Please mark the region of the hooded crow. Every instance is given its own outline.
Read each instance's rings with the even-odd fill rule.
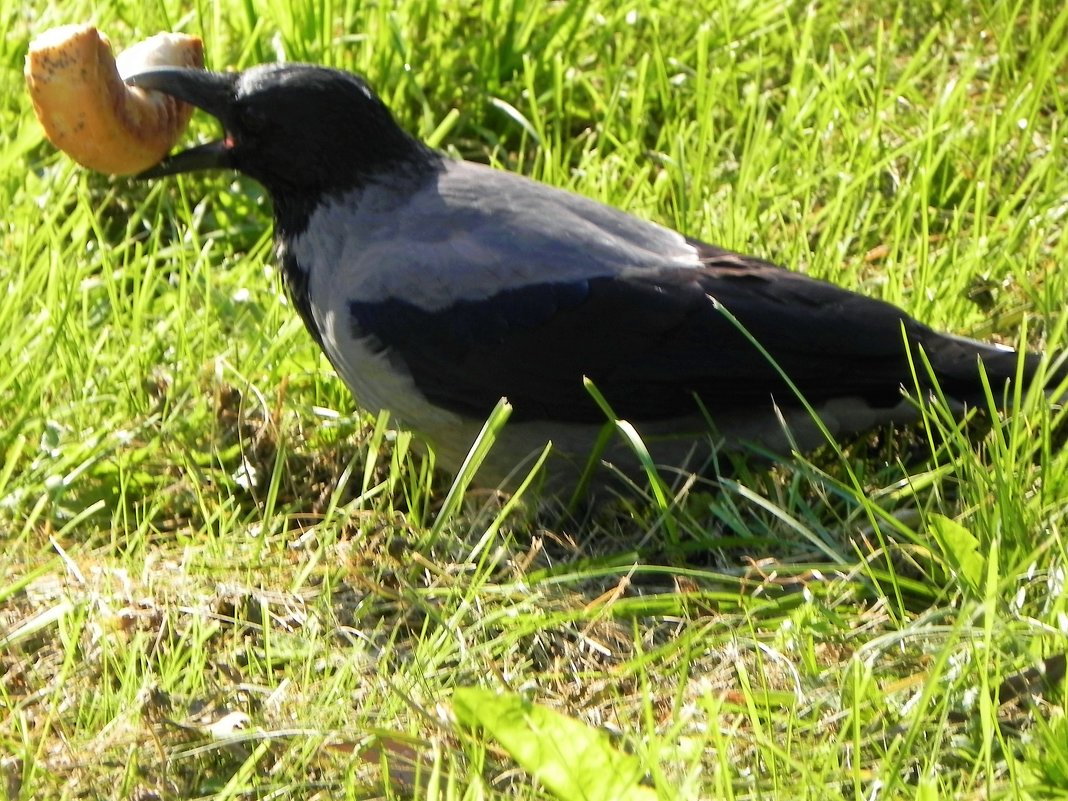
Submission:
[[[347,72],[309,65],[283,63],[228,74],[165,67],[135,75],[127,82],[182,99],[219,119],[225,138],[172,155],[143,176],[155,177],[209,168],[235,169],[263,184],[273,200],[275,232],[284,278],[302,320],[359,402],[369,410],[386,409],[434,447],[440,465],[456,470],[498,399],[508,398],[513,414],[477,478],[482,484],[513,483],[523,475],[515,469],[552,440],[552,478],[571,480],[585,465],[607,420],[583,382],[588,376],[618,416],[634,425],[659,463],[695,467],[716,448],[752,445],[778,453],[810,449],[825,441],[811,409],[833,435],[856,433],[881,424],[914,421],[917,407],[904,392],[941,390],[954,404],[984,405],[980,364],[999,399],[1010,379],[1031,380],[1039,357],[936,332],[893,306],[754,258],[693,239],[587,198],[482,165],[448,158],[407,134],[364,80]],[[628,449],[621,443],[604,454],[627,469]]]

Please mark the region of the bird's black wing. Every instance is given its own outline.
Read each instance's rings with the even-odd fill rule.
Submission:
[[[935,334],[893,306],[790,271],[725,252],[723,257],[710,256],[703,268],[651,270],[556,283],[535,284],[504,291],[481,300],[460,301],[432,312],[400,299],[350,304],[354,334],[371,338],[411,375],[419,389],[434,403],[467,416],[484,416],[503,395],[513,404],[513,420],[598,421],[603,418],[582,384],[583,375],[590,377],[620,416],[637,421],[659,420],[695,413],[695,395],[712,415],[742,411],[775,398],[780,405],[793,405],[797,399],[777,369],[718,307],[726,307],[772,357],[811,403],[842,397],[860,397],[873,406],[893,406],[901,400],[901,385],[912,385],[903,332],[923,344]]]

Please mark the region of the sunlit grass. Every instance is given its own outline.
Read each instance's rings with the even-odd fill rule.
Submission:
[[[253,183],[224,174],[145,184],[87,174],[44,143],[22,85],[22,57],[35,30],[91,18],[121,44],[168,27],[203,34],[212,67],[233,69],[285,56],[364,72],[406,127],[456,155],[523,172],[711,240],[897,303],[936,327],[1057,354],[1066,348],[1068,9],[1052,2],[914,4],[686,3],[238,3],[129,5],[102,3],[3,5],[0,195],[4,207],[0,328],[0,780],[11,798],[568,798],[568,784],[533,781],[530,758],[507,744],[524,729],[467,727],[451,717],[453,691],[464,686],[511,692],[611,734],[598,758],[644,768],[631,798],[1056,798],[1068,793],[1064,684],[1021,673],[1040,665],[1055,679],[1068,644],[1065,409],[1038,391],[1017,398],[1011,414],[956,423],[939,403],[923,403],[923,422],[911,431],[885,431],[774,467],[739,460],[720,484],[663,473],[617,501],[563,514],[437,474],[415,440],[356,406],[289,308],[272,262],[268,201]],[[587,736],[539,711],[537,742]],[[214,122],[197,116],[189,139],[215,136]],[[583,771],[585,766],[543,754],[543,768]]]

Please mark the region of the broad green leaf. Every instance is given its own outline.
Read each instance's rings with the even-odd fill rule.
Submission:
[[[534,704],[517,694],[501,694],[481,688],[462,688],[455,691],[453,705],[458,721],[469,727],[480,727],[497,741],[522,767],[533,775],[556,796],[564,801],[656,801],[657,794],[639,783],[645,771],[637,758],[613,748],[606,733],[553,710]]]
[[[939,514],[933,514],[929,516],[930,528],[943,552],[949,561],[952,568],[967,584],[972,591],[978,591],[982,584],[986,571],[986,560],[979,550],[979,542],[969,529],[949,518]]]
[[[918,781],[916,792],[916,801],[939,801],[940,796],[937,781],[936,779],[930,776],[925,776]]]

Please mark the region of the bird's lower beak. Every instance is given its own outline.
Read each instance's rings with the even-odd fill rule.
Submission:
[[[219,73],[187,68],[166,67],[152,69],[127,77],[126,83],[140,88],[158,91],[190,104],[214,116],[228,129],[235,95],[236,73]],[[218,140],[172,154],[155,166],[139,174],[136,178],[153,178],[207,169],[232,168],[230,146],[226,140]]]

